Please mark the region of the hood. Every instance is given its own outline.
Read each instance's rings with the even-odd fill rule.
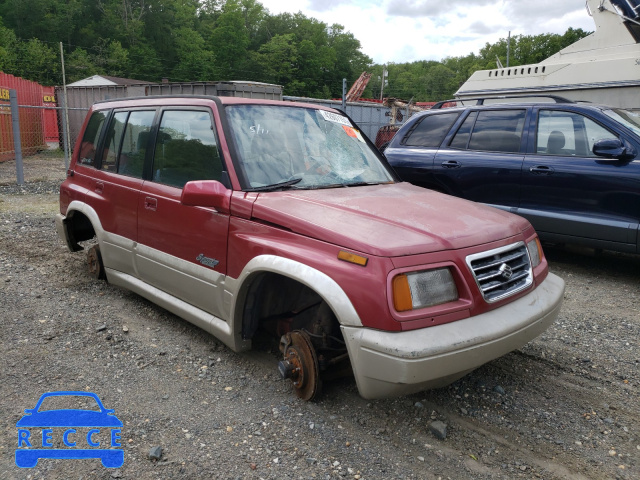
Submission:
[[[393,257],[469,247],[518,235],[529,226],[529,222],[521,217],[490,207],[414,186],[406,183],[367,186],[263,193],[254,200],[252,218],[281,226],[302,235],[338,245],[344,248],[376,256]]]

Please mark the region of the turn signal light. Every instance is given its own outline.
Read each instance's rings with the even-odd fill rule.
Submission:
[[[368,262],[368,258],[344,251],[340,251],[338,254],[338,259],[351,263],[356,264],[362,266],[366,266]]]

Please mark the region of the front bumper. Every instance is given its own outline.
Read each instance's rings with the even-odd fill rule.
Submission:
[[[545,331],[556,319],[562,303],[564,291],[564,280],[550,273],[534,291],[495,310],[473,317],[437,326],[403,332],[389,332],[360,327],[341,326],[360,394],[367,399],[404,395],[449,384],[476,368],[525,344]]]

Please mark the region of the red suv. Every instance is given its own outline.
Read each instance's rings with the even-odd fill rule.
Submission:
[[[512,214],[402,183],[357,126],[340,111],[313,105],[229,97],[148,97],[97,103],[89,112],[74,152],[68,176],[61,188],[57,230],[72,251],[82,249],[81,243],[97,239],[87,253],[93,274],[133,291],[210,332],[235,351],[247,350],[258,331],[272,332],[279,339],[283,358],[277,367],[284,378],[290,378],[299,397],[309,400],[318,393],[323,377],[351,368],[361,395],[366,398],[400,395],[443,385],[535,338],[555,320],[563,297],[564,281],[550,273],[536,234],[529,222]]]

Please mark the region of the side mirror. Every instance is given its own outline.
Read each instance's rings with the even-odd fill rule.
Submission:
[[[183,188],[181,199],[181,203],[189,206],[212,207],[221,213],[230,213],[230,202],[232,191],[228,189],[221,183],[215,180],[202,180],[200,181],[193,181],[187,182]]]
[[[595,142],[592,150],[595,155],[601,157],[621,160],[619,159],[631,158],[636,155],[632,147],[627,147],[622,141],[616,138],[609,138],[607,139],[601,139]]]

